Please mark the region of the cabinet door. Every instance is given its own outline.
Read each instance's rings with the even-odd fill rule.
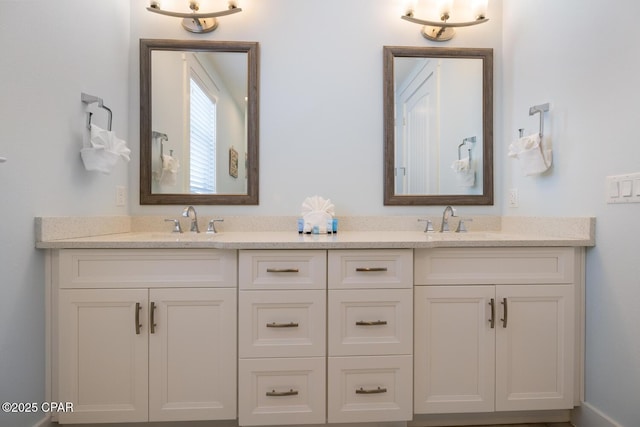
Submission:
[[[495,292],[494,286],[420,286],[415,288],[414,363],[414,413],[440,413],[485,412],[494,410],[494,357],[495,333],[491,326],[491,302]]]
[[[75,412],[58,414],[60,423],[128,422],[147,422],[148,376],[148,324],[146,320],[148,291],[144,289],[122,289],[114,290],[96,289],[84,290],[59,290],[59,389],[58,400],[72,402]]]
[[[503,319],[496,324],[496,411],[551,409],[567,409],[573,407],[574,312],[573,285],[501,285],[496,288],[499,318]]]
[[[155,325],[150,331],[149,340],[150,353],[149,366],[149,421],[228,419],[236,419],[236,290],[231,288],[226,289],[202,288],[181,289],[151,289],[150,294],[150,305],[155,305],[152,318]]]

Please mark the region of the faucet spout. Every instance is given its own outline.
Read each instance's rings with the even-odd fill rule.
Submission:
[[[449,232],[450,230],[449,226],[448,221],[450,217],[456,217],[455,210],[454,208],[450,206],[446,206],[443,212],[442,220],[441,225],[440,232]]]
[[[197,220],[197,214],[195,208],[192,206],[188,206],[183,209],[182,216],[185,217],[190,217],[190,211],[191,213],[192,211],[193,215],[191,222],[190,231],[193,232],[200,233]]]

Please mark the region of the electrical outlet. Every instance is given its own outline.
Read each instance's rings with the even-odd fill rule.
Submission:
[[[509,195],[508,203],[510,208],[517,208],[519,205],[518,189],[517,188],[513,188],[509,190]]]
[[[120,207],[125,206],[126,202],[126,187],[122,186],[116,186],[116,206]]]

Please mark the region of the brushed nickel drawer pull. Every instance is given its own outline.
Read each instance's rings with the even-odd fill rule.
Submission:
[[[155,333],[155,327],[157,326],[155,322],[155,313],[156,305],[153,301],[150,304],[150,333],[153,334]]]
[[[384,267],[357,267],[356,270],[356,272],[384,272],[388,271],[388,268]]]
[[[504,318],[500,320],[503,322],[503,328],[507,328],[508,311],[507,298],[503,298],[502,304],[504,305]]]
[[[299,392],[295,390],[291,389],[289,391],[279,392],[275,392],[277,391],[273,390],[270,392],[266,392],[266,396],[271,397],[293,396],[295,396],[299,394]]]
[[[271,328],[289,328],[298,327],[299,325],[300,324],[293,322],[285,323],[281,323],[271,322],[273,323],[268,323],[267,322],[266,327]]]
[[[377,389],[368,389],[366,390],[361,387],[360,389],[356,389],[355,393],[358,394],[375,394],[386,393],[387,389],[385,388],[377,387]]]
[[[135,324],[135,331],[136,335],[139,335],[141,330],[142,324],[140,324],[140,312],[142,308],[140,303],[136,303],[135,310],[135,320],[134,318]]]
[[[491,329],[494,329],[495,327],[495,302],[494,298],[491,298],[489,304],[491,308],[491,317],[489,320]]]
[[[278,268],[267,268],[266,272],[267,271],[269,273],[299,273],[299,269],[295,268],[282,268],[284,269]]]
[[[376,321],[356,321],[356,326],[374,326],[387,325],[387,321],[384,321],[378,320]]]

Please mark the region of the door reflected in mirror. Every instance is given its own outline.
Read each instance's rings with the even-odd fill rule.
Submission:
[[[156,40],[141,40],[141,204],[258,204],[258,168],[258,128],[257,43]]]
[[[469,49],[385,47],[385,106],[385,205],[469,204],[493,204],[492,161],[492,53],[490,49]]]

